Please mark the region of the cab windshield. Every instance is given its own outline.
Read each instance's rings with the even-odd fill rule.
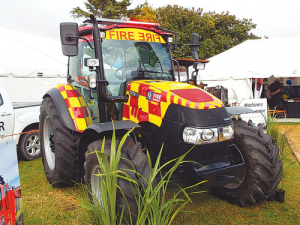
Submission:
[[[130,79],[135,78],[139,76],[146,79],[167,80],[172,80],[172,67],[170,55],[165,44],[153,42],[122,41],[118,40],[104,40],[102,44],[104,65],[105,73],[106,73],[110,70],[108,75],[114,75],[120,80],[124,81]],[[137,72],[139,68],[140,73]]]
[[[171,57],[166,44],[153,42],[124,41],[117,40],[103,39],[102,46],[105,78],[110,82],[124,82],[139,76],[144,79],[167,80],[173,80]],[[85,77],[94,73],[89,71],[89,68],[84,66],[84,58],[95,58],[94,50],[90,48],[87,42],[83,42],[79,44],[79,54],[76,56],[71,58],[70,65],[70,75],[75,78],[80,76]],[[90,41],[90,45],[94,45],[93,41]],[[138,69],[143,72],[138,73]]]

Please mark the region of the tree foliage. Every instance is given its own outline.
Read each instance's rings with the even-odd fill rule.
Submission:
[[[158,16],[158,21],[162,27],[178,32],[178,43],[183,44],[181,45],[190,43],[190,37],[191,33],[198,33],[200,37],[199,58],[209,58],[239,44],[246,40],[260,38],[249,32],[257,26],[252,23],[252,19],[243,19],[241,20],[237,19],[235,15],[230,15],[229,12],[219,14],[214,12],[203,13],[201,8],[196,9],[194,8],[190,9],[175,5],[173,6],[169,5],[165,7],[158,8],[157,12]],[[191,56],[191,51],[187,48],[180,53],[175,55],[175,57],[182,57],[182,55]]]
[[[127,16],[127,11],[128,13],[127,7],[131,4],[129,0],[123,0],[119,1],[115,0],[87,0],[84,4],[86,8],[88,11],[83,10],[79,7],[73,8],[74,9],[70,12],[74,18],[87,17],[91,14],[92,14],[97,17],[109,18],[114,19],[119,19]]]
[[[151,7],[146,1],[144,4],[141,4],[136,7],[136,8],[129,11],[128,16],[132,21],[152,22],[157,22],[157,15],[156,10]]]
[[[78,7],[73,9],[71,12],[74,18],[87,17],[91,14],[93,14],[97,17],[119,19],[123,17],[127,17],[131,20],[137,21],[158,22],[165,29],[176,31],[178,34],[178,41],[179,45],[189,44],[190,42],[191,33],[198,33],[200,37],[199,58],[206,59],[225,51],[249,39],[256,39],[260,38],[251,33],[251,30],[256,28],[256,24],[253,23],[251,19],[237,19],[235,15],[232,15],[227,12],[218,13],[214,12],[203,13],[203,9],[199,8],[193,8],[191,9],[176,5],[169,5],[155,9],[150,6],[147,1],[143,4],[139,5],[134,9],[128,10],[128,6],[130,6],[130,0],[124,0],[119,1],[115,0],[88,0],[85,2],[86,12]],[[189,48],[185,48],[181,53],[174,54],[174,57],[191,57],[191,52]]]

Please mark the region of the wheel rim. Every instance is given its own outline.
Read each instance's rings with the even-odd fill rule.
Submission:
[[[54,170],[55,164],[55,154],[52,150],[50,146],[51,142],[50,139],[52,131],[52,127],[50,125],[50,119],[48,115],[45,119],[45,121],[43,127],[43,133],[44,147],[46,160],[48,165],[51,170]]]
[[[28,155],[32,157],[38,156],[40,153],[41,152],[40,147],[40,142],[39,135],[35,134],[36,135],[30,135],[27,140],[26,143],[26,150]]]
[[[100,167],[99,165],[95,165],[92,170],[91,173],[91,189],[93,197],[97,201],[96,203],[101,205],[103,209],[103,200],[101,192],[100,185],[101,179],[100,181],[100,176],[96,176],[96,174],[100,174]]]

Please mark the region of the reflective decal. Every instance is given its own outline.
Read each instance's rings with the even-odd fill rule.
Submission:
[[[145,80],[147,81],[135,81],[129,82],[126,88],[126,93],[129,94],[129,99],[123,106],[123,120],[131,120],[137,123],[144,122],[150,122],[160,127],[165,114],[170,104],[176,104],[191,108],[202,110],[205,109],[211,109],[223,107],[223,103],[219,99],[195,86],[178,82],[162,81],[153,82]],[[137,98],[128,93],[138,93],[139,97]]]

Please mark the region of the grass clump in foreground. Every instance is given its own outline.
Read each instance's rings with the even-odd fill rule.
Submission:
[[[113,132],[110,154],[107,155],[104,150],[105,142],[104,138],[101,151],[96,151],[89,154],[96,154],[100,168],[99,173],[94,175],[99,177],[98,189],[101,197],[88,189],[93,203],[78,204],[91,212],[97,224],[135,224],[139,225],[146,224],[155,224],[164,225],[171,224],[175,219],[178,214],[188,202],[191,202],[189,195],[193,193],[199,193],[203,191],[191,192],[187,193],[187,189],[194,187],[203,182],[198,183],[188,187],[182,188],[178,186],[179,190],[171,197],[166,200],[167,187],[170,181],[172,175],[180,164],[184,162],[183,160],[187,153],[180,157],[170,161],[160,166],[161,150],[158,156],[155,164],[148,179],[144,178],[132,165],[132,169],[128,169],[118,168],[120,160],[128,160],[121,157],[121,148],[132,129],[124,135],[117,149],[116,142],[115,132]],[[135,199],[138,210],[136,219],[131,218],[133,217],[125,218],[124,214],[124,210],[120,213],[116,215],[117,191],[121,192],[123,196],[125,205],[129,206],[124,193],[117,183],[118,179],[126,180],[135,194]],[[173,164],[174,165],[162,176],[162,169]],[[149,167],[152,168],[150,155],[147,152]],[[138,177],[138,181],[132,179],[132,172]],[[159,175],[161,178],[156,185],[156,179]]]

